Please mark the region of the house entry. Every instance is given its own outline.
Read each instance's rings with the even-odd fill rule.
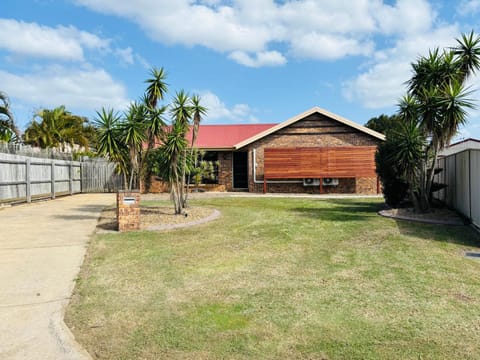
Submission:
[[[248,189],[248,152],[233,152],[233,187],[237,189]]]

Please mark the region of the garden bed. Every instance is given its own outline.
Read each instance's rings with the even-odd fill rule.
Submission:
[[[179,215],[175,215],[173,206],[142,206],[140,212],[140,230],[165,230],[200,224],[218,217],[219,213],[214,209],[206,207],[191,207],[187,208],[185,214]],[[101,214],[97,227],[97,232],[101,233],[106,232],[117,231],[117,226],[116,209],[113,207],[104,210]]]

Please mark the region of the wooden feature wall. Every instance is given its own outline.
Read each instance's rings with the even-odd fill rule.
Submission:
[[[264,179],[288,179],[311,178],[339,178],[376,177],[375,154],[376,150],[376,146],[347,146],[343,147],[314,147],[304,148],[300,147],[292,148],[264,148]]]

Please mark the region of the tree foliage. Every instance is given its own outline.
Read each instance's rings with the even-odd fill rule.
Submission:
[[[465,81],[480,68],[480,37],[472,32],[457,39],[457,46],[450,49],[435,49],[426,56],[420,56],[412,66],[413,75],[407,82],[408,91],[399,104],[398,116],[401,120],[402,126],[392,132],[390,137],[387,131],[387,143],[384,147],[392,151],[392,160],[397,169],[396,174],[407,182],[411,199],[417,211],[427,211],[430,207],[432,197],[433,183],[438,154],[447,145],[457,133],[460,127],[467,122],[467,110],[474,107],[469,89],[465,87]],[[388,183],[388,178],[382,178],[382,183]]]
[[[86,148],[89,146],[89,138],[91,129],[87,118],[71,114],[63,105],[53,109],[42,109],[35,114],[33,119],[25,131],[24,136],[24,142],[31,145],[43,148],[55,148],[65,152],[68,149],[73,150],[75,146]]]
[[[390,116],[382,114],[377,117],[370,118],[364,126],[370,129],[386,135],[389,131],[397,129],[401,123],[400,117],[396,114]]]
[[[195,186],[195,191],[199,192],[198,191],[199,186],[204,179],[213,180],[215,179],[216,167],[220,166],[218,161],[208,161],[204,159],[205,151],[199,151],[196,148],[192,154],[194,162],[191,172]]]
[[[147,186],[152,172],[169,184],[176,215],[183,213],[186,203],[186,194],[185,190],[186,176],[191,173],[193,165],[193,150],[189,150],[189,146],[193,149],[201,118],[207,111],[200,103],[200,98],[196,96],[190,97],[184,90],[178,91],[170,104],[161,104],[168,89],[166,82],[166,74],[163,68],[158,69],[153,68],[150,73],[151,77],[145,81],[148,85],[144,94],[139,101],[131,104],[127,110],[121,116],[113,110],[102,109],[97,115],[95,122],[97,129],[98,153],[107,156],[117,163],[117,167],[128,181],[129,189],[139,187],[142,176]],[[187,140],[187,134],[193,125],[193,138],[190,145]],[[164,119],[168,114],[170,118],[169,123]],[[159,149],[153,150],[157,143]]]
[[[6,93],[0,91],[0,141],[9,142],[17,142],[20,138],[20,134],[19,130],[15,124],[14,117],[10,109],[10,101]]]

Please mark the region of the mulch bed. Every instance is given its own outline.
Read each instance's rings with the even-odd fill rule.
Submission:
[[[420,222],[433,224],[454,225],[466,225],[465,220],[457,213],[453,211],[446,208],[432,208],[429,212],[425,213],[421,213],[415,212],[413,208],[399,208],[395,209],[382,210],[378,212],[382,216],[396,219]]]
[[[196,225],[216,218],[221,214],[216,210],[211,208],[199,207],[190,207],[186,209],[186,215],[175,215],[174,210],[172,206],[168,207],[141,207],[140,214],[141,218],[140,223],[141,230],[165,230],[189,226]],[[97,225],[97,232],[104,232],[117,231],[116,208],[112,207],[113,208],[107,208],[102,212]]]

